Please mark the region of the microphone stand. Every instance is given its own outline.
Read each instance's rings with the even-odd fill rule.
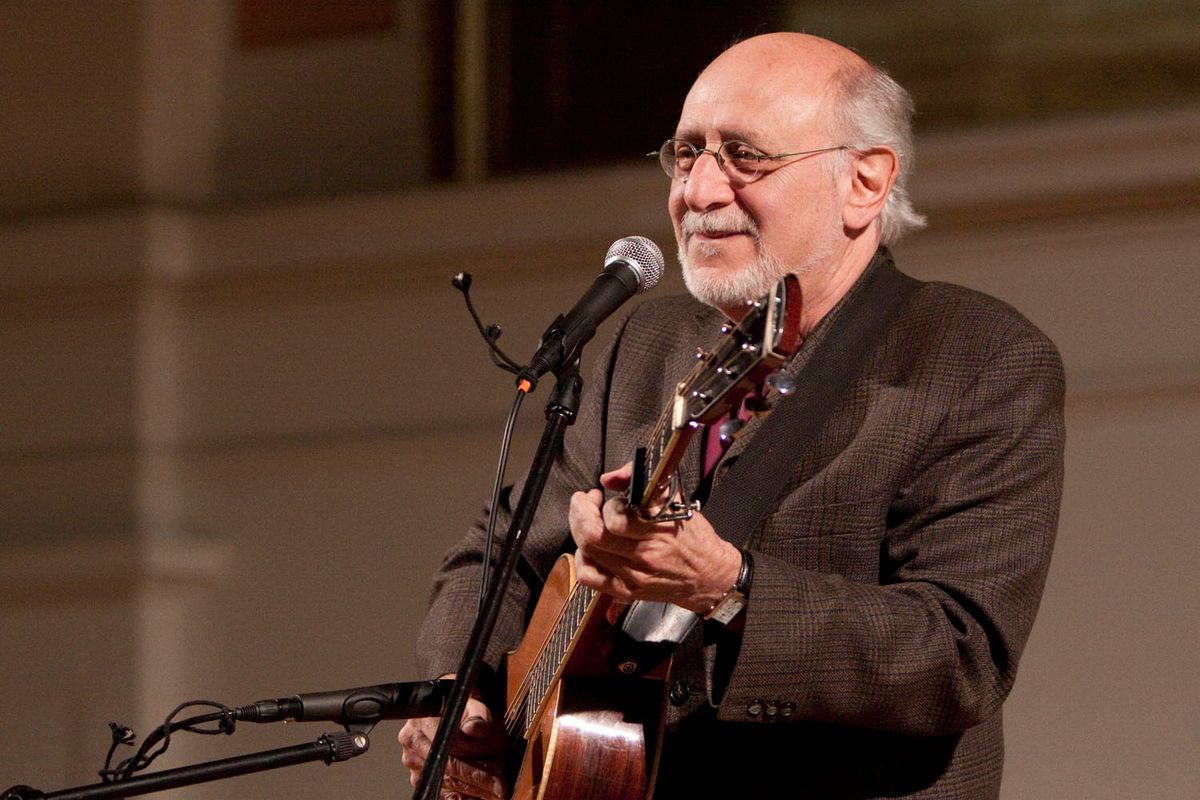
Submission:
[[[567,426],[573,424],[578,409],[583,383],[579,373],[579,354],[578,349],[554,372],[557,381],[546,407],[547,422],[503,545],[495,575],[484,598],[469,639],[418,784],[413,795],[414,800],[437,800],[449,755],[449,747],[477,678],[509,584],[550,472],[555,454],[559,451]]]
[[[15,786],[0,795],[0,800],[105,800],[149,793],[319,760],[329,764],[350,759],[367,751],[369,743],[365,732],[326,732],[315,742],[166,770],[142,776],[45,793],[27,786]]]
[[[316,742],[254,753],[47,793],[25,785],[14,786],[0,793],[0,800],[104,800],[144,794],[320,760],[328,764],[349,760],[366,752],[369,747],[368,735],[379,721],[386,719],[403,719],[429,715],[433,703],[445,690],[450,681],[422,681],[363,687],[348,691],[317,693],[263,701],[229,710],[232,719],[250,722],[306,721],[306,713],[313,720],[337,720],[346,730],[322,734]]]

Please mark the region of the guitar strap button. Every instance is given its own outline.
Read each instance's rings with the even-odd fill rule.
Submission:
[[[668,699],[671,704],[677,707],[683,706],[688,700],[691,694],[690,688],[688,684],[680,680],[674,680],[669,688],[668,695]]]

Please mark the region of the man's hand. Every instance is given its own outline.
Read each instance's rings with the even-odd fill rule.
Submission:
[[[465,800],[470,797],[485,800],[507,800],[508,792],[501,775],[505,740],[503,724],[493,722],[491,711],[478,696],[473,695],[468,701],[459,730],[452,742],[440,796],[444,800]],[[415,787],[426,762],[432,741],[440,720],[439,716],[407,719],[398,736],[403,751],[402,762],[410,771],[410,784]],[[452,679],[454,674],[443,676]]]
[[[696,512],[689,521],[653,523],[641,521],[621,496],[605,501],[601,489],[572,495],[569,513],[569,524],[576,547],[576,573],[580,583],[626,601],[640,599],[670,602],[700,614],[707,613],[736,580],[741,566],[741,555],[735,546],[720,538],[703,516]],[[633,466],[628,463],[619,469],[600,476],[603,489],[623,492],[628,486]]]

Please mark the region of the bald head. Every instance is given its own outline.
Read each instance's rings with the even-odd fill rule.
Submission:
[[[756,36],[734,44],[717,57],[705,70],[741,65],[746,65],[764,77],[772,76],[774,71],[786,71],[789,77],[809,77],[815,80],[827,79],[843,69],[871,69],[869,63],[847,48],[825,39],[807,34],[791,32],[778,32]]]
[[[864,73],[872,69],[867,62],[847,48],[822,38],[802,33],[781,32],[761,35],[739,42],[722,53],[701,73],[688,96],[688,101],[717,99],[718,93],[732,102],[751,102],[758,110],[777,106],[780,116],[798,124],[814,121],[814,117],[830,113],[838,84],[847,74]]]

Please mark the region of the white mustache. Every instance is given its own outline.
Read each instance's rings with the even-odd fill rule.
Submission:
[[[698,234],[710,235],[717,234],[744,233],[758,240],[759,231],[755,222],[748,214],[736,207],[729,207],[720,210],[701,214],[689,210],[684,213],[681,222],[682,232],[687,236]]]

